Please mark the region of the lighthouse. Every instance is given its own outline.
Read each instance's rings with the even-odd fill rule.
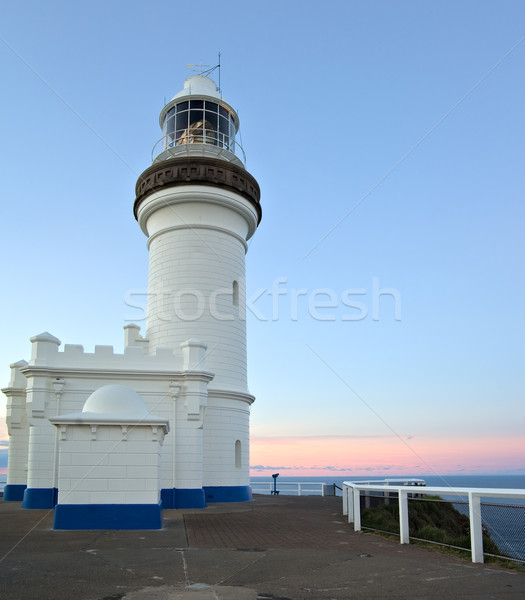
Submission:
[[[206,344],[206,365],[214,378],[208,383],[206,406],[200,406],[201,416],[194,415],[200,429],[194,430],[191,423],[175,437],[175,458],[181,489],[193,489],[192,475],[201,465],[188,463],[186,443],[202,448],[202,483],[207,501],[249,500],[249,407],[254,399],[247,389],[245,258],[248,242],[261,220],[260,191],[256,180],[245,168],[244,152],[236,140],[239,124],[238,114],[223,98],[214,81],[203,75],[193,75],[185,80],[183,89],[162,109],[158,120],[163,133],[152,154],[153,164],[138,177],[134,213],[140,227],[148,239],[149,263],[146,339],[151,353],[158,348],[170,348],[177,352],[189,338]]]
[[[245,257],[248,239],[253,235],[261,219],[260,192],[256,181],[244,167],[244,154],[235,137],[240,124],[237,114],[222,98],[213,81],[204,75],[194,75],[186,80],[183,88],[161,111],[160,120],[163,136],[153,150],[153,165],[139,176],[136,187],[135,216],[142,230],[148,237],[149,260],[147,336],[151,350],[160,346],[178,349],[181,343],[190,337],[207,341],[207,364],[215,376],[209,388],[223,392],[245,394],[247,390],[245,298]]]
[[[112,346],[101,345],[87,353],[80,344],[66,344],[47,331],[31,337],[31,358],[11,364],[11,382],[2,390],[7,397],[7,419],[10,443],[5,501],[21,501],[24,509],[55,508],[55,529],[128,529],[161,527],[163,508],[203,508],[210,502],[250,501],[249,466],[249,415],[254,398],[247,387],[245,258],[248,242],[261,221],[260,191],[256,179],[246,170],[244,152],[236,139],[240,118],[210,77],[200,74],[187,78],[181,91],[160,111],[162,136],[152,152],[152,164],[137,179],[133,213],[146,238],[149,255],[148,294],[145,332],[132,322],[124,327],[124,353],[115,353]]]

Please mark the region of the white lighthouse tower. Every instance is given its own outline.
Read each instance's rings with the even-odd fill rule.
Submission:
[[[177,504],[186,493],[191,504],[198,504],[203,493],[191,483],[202,462],[202,488],[208,501],[244,500],[249,498],[249,407],[254,399],[247,390],[245,295],[245,257],[248,239],[253,235],[261,219],[260,192],[257,182],[244,168],[244,154],[235,137],[239,127],[239,118],[209,77],[194,75],[185,80],[183,89],[162,109],[159,120],[163,135],[153,151],[153,165],[138,177],[134,213],[143,232],[148,236],[149,260],[148,308],[146,336],[150,353],[161,347],[178,351],[189,338],[206,344],[206,366],[214,376],[207,386],[207,405],[200,408],[198,436],[190,428],[175,432],[175,467],[178,474]],[[202,454],[194,465],[188,459],[188,443],[195,448],[202,446]],[[163,505],[170,505],[169,492],[163,491]]]
[[[10,441],[5,501],[21,501],[24,509],[55,508],[56,529],[160,528],[162,508],[204,507],[209,502],[245,501],[251,498],[249,479],[249,410],[254,398],[247,390],[245,299],[245,256],[248,241],[261,220],[260,193],[256,180],[244,169],[244,154],[236,139],[240,119],[209,77],[200,74],[187,78],[181,91],[160,111],[162,138],[154,148],[153,163],[137,180],[134,214],[147,239],[150,256],[146,335],[134,323],[124,326],[124,353],[116,354],[111,346],[96,346],[92,354],[79,345],[63,344],[47,331],[32,337],[31,359],[13,363],[10,385],[2,390],[7,397],[7,419]]]

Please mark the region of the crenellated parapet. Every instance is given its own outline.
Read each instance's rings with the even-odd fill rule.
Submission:
[[[93,353],[85,352],[83,345],[65,344],[63,350],[59,349],[62,341],[47,332],[38,335],[31,338],[32,347],[31,358],[23,370],[23,374],[54,370],[69,371],[89,370],[93,372],[102,371],[134,370],[141,371],[181,371],[183,359],[182,352],[176,353],[171,348],[157,348],[150,353],[148,341],[140,337],[140,328],[133,326],[125,326],[125,340],[126,344],[123,353],[115,353],[113,346],[105,345],[96,345]]]

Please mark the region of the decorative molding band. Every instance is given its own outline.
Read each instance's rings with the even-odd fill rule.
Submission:
[[[55,377],[58,375],[90,379],[105,378],[114,378],[118,379],[124,376],[129,379],[138,380],[148,379],[155,380],[165,380],[169,381],[179,378],[186,372],[182,371],[164,370],[139,371],[132,366],[121,369],[96,369],[88,367],[83,368],[79,367],[45,367],[31,366],[24,369],[23,372],[27,377],[38,376],[50,376]]]
[[[0,390],[3,394],[7,396],[18,397],[25,397],[26,395],[26,388],[5,387],[5,388],[0,389]]]
[[[237,241],[242,244],[244,248],[246,254],[248,247],[248,245],[244,238],[233,232],[227,229],[220,227],[205,225],[199,225],[191,224],[191,230],[195,230],[200,229],[206,230],[217,231],[221,233],[227,234],[231,236]],[[187,225],[179,225],[175,226],[168,227],[150,236],[147,242],[147,247],[149,251],[150,247],[153,240],[162,235],[169,232],[180,230],[187,231],[188,227]]]
[[[206,383],[210,382],[214,378],[214,374],[208,371],[192,371],[188,370],[180,373],[180,382],[193,381],[200,381]]]
[[[215,399],[229,399],[241,401],[246,403],[251,404],[255,401],[255,396],[248,393],[244,393],[233,391],[217,389],[209,387],[208,390],[208,397]]]
[[[138,220],[138,208],[142,201],[152,193],[167,187],[186,185],[198,185],[218,186],[237,193],[249,201],[256,209],[259,223],[262,217],[262,210],[260,204],[260,188],[254,177],[244,169],[238,166],[219,159],[204,157],[178,157],[156,163],[147,169],[139,176],[136,186],[136,199],[134,205],[134,215]]]

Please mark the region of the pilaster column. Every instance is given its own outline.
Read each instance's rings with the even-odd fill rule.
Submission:
[[[9,446],[7,480],[3,497],[4,501],[21,501],[27,485],[27,471],[28,449],[29,427],[26,415],[26,378],[21,374],[20,369],[28,365],[24,360],[11,364],[11,379],[8,387],[1,390],[7,396],[6,419],[9,436]]]

